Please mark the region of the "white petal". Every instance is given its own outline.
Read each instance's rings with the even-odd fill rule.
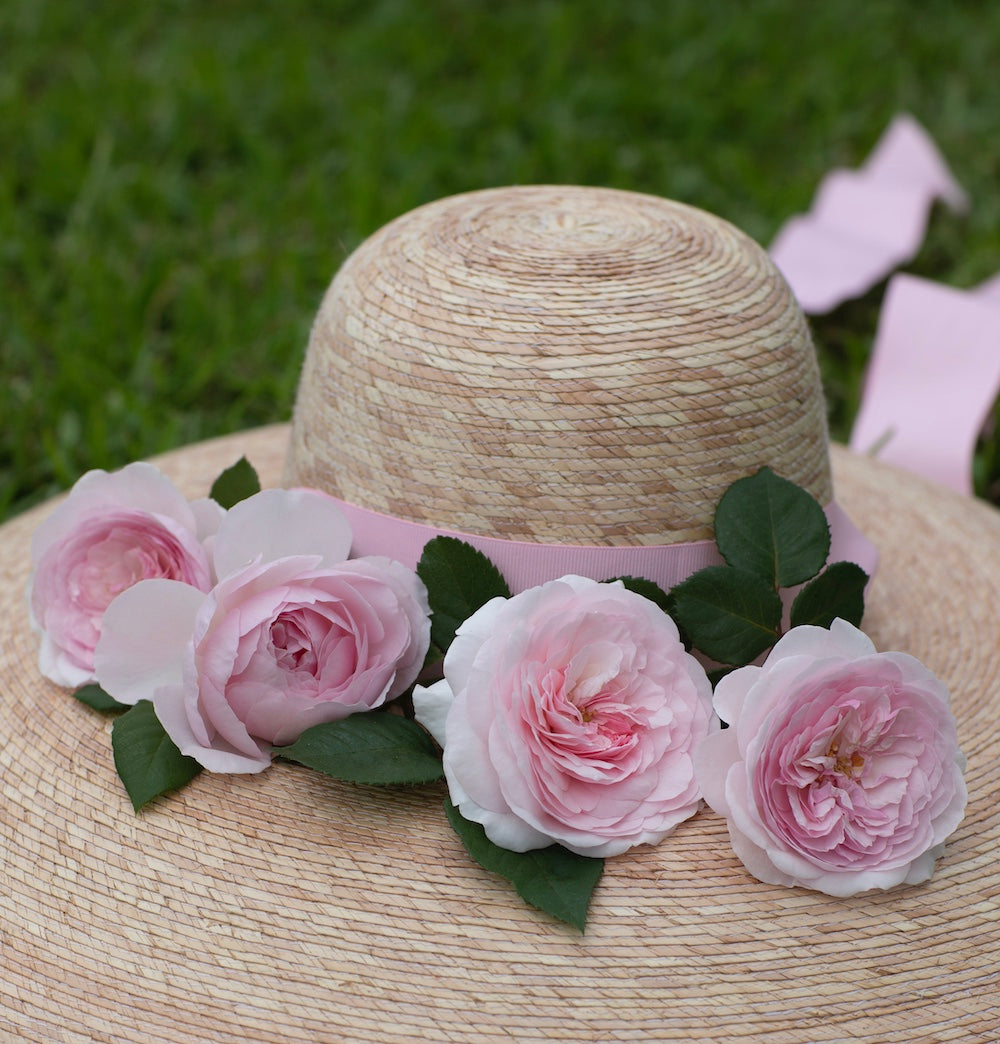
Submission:
[[[474,661],[482,646],[493,634],[497,629],[497,619],[512,600],[497,596],[487,602],[457,628],[455,638],[445,655],[444,670],[446,676],[455,691],[462,691],[467,685]]]
[[[454,695],[447,681],[443,679],[428,687],[417,685],[413,692],[413,703],[416,719],[426,729],[443,749],[446,743],[446,720],[454,699]]]
[[[512,812],[499,813],[486,810],[470,799],[459,803],[452,788],[452,800],[464,818],[482,825],[487,836],[493,843],[504,849],[515,852],[524,852],[547,847],[557,840],[551,836],[538,831]],[[451,790],[451,781],[449,777],[449,785]]]
[[[567,574],[555,581],[555,583],[564,584],[571,588],[575,593],[597,586],[599,582],[589,578],[580,576],[573,574]],[[620,588],[624,586],[619,580],[608,586],[616,586]]]
[[[48,633],[40,632],[39,669],[44,676],[58,685],[75,689],[94,680],[94,674],[74,663],[64,651],[55,645]]]
[[[201,498],[191,502],[190,507],[196,523],[196,536],[200,543],[214,535],[225,516],[226,512],[218,503],[210,498]]]
[[[718,717],[729,725],[737,721],[747,694],[761,673],[762,668],[749,664],[726,675],[717,683],[713,698],[713,705]]]
[[[693,759],[696,781],[707,804],[716,812],[727,817],[731,814],[726,796],[726,782],[729,772],[734,764],[738,763],[739,752],[734,729],[719,729],[706,736],[695,750]]]
[[[95,651],[95,672],[102,687],[120,703],[134,704],[143,699],[151,699],[157,687],[181,683],[184,650],[192,639],[195,618],[207,595],[196,588],[178,581],[156,579],[143,581],[124,591],[111,602],[103,617],[101,636]]]
[[[324,494],[309,490],[268,489],[233,506],[222,521],[215,537],[214,553],[217,576],[221,578],[256,561],[270,562],[290,556],[319,555],[325,568],[347,560],[352,540],[350,526],[335,502]]]
[[[801,655],[817,659],[836,657],[855,659],[871,655],[877,650],[869,637],[848,622],[838,618],[834,620],[829,629],[812,625],[801,625],[790,630],[780,638],[765,661],[765,668],[775,660]]]

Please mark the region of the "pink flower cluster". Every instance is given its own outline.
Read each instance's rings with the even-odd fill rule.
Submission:
[[[494,599],[462,625],[445,660],[443,681],[413,693],[417,716],[442,745],[450,796],[464,817],[480,823],[493,843],[519,852],[558,843],[583,855],[612,856],[636,844],[658,842],[699,808],[702,797],[727,819],[734,849],[749,871],[764,882],[807,887],[838,896],[926,880],[965,809],[964,765],[946,688],[912,656],[876,652],[869,638],[839,619],[828,629],[798,626],[778,642],[763,667],[749,666],[729,675],[718,684],[713,707],[730,728],[720,729],[710,710],[710,688],[700,665],[685,653],[670,617],[620,586],[566,577],[509,599]]]
[[[60,684],[79,685],[94,678],[121,704],[151,699],[161,724],[181,751],[215,772],[257,772],[270,765],[272,746],[293,742],[306,728],[380,706],[413,685],[429,646],[429,610],[425,588],[413,572],[383,557],[347,560],[352,537],[347,522],[331,498],[311,490],[266,490],[227,511],[192,506],[150,465],[133,465],[116,475],[89,474],[38,532],[30,598],[42,639],[42,672]],[[198,528],[196,514],[211,521]]]
[[[509,598],[494,598],[462,623],[444,661],[444,679],[413,691],[417,718],[440,743],[452,802],[498,846],[521,852],[557,843],[586,856],[613,856],[639,844],[657,844],[706,802],[726,818],[734,849],[750,872],[767,883],[803,886],[839,896],[929,879],[946,838],[961,820],[965,804],[964,765],[945,686],[914,658],[897,653],[878,653],[866,635],[839,619],[828,629],[798,626],[780,640],[763,665],[733,671],[712,690],[702,665],[685,650],[673,620],[652,602],[622,586],[568,575]],[[430,634],[428,593],[414,572],[386,558],[348,558],[353,535],[333,500],[313,490],[266,490],[225,511],[211,501],[188,502],[154,467],[137,463],[117,473],[90,472],[35,534],[29,597],[33,622],[41,635],[40,670],[59,684],[77,686],[95,679],[122,704],[151,700],[161,724],[180,750],[215,772],[259,772],[270,764],[273,747],[292,743],[307,728],[380,706],[413,687],[425,661]]]

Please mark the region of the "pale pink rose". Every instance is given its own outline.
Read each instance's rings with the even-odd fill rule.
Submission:
[[[123,703],[151,697],[160,722],[180,750],[215,772],[257,772],[270,765],[272,746],[290,744],[307,728],[380,706],[410,687],[422,667],[429,643],[429,610],[425,588],[413,572],[386,558],[346,560],[351,540],[350,527],[331,498],[311,490],[267,490],[232,507],[221,525],[214,543],[214,561],[220,580],[208,595],[183,584],[164,580],[139,583],[109,606],[97,655],[98,678],[104,688]]]
[[[118,594],[143,579],[170,578],[207,591],[213,583],[210,561],[204,545],[219,524],[223,510],[209,500],[189,502],[164,475],[148,463],[133,463],[114,473],[92,470],[80,478],[65,501],[36,529],[32,542],[33,571],[27,587],[32,624],[41,637],[39,664],[42,674],[59,684],[76,687],[95,680],[93,656],[106,608]]]
[[[768,883],[811,888],[837,897],[928,880],[947,837],[962,819],[965,803],[964,764],[945,686],[918,661],[901,653],[877,653],[869,637],[839,618],[829,629],[807,626],[795,628],[779,640],[762,667],[750,666],[731,673],[717,685],[714,702],[718,715],[731,727],[708,737],[696,755],[697,776],[709,805],[726,818],[735,852],[753,875]]]
[[[490,840],[508,850],[525,851],[558,843],[585,856],[613,856],[641,843],[655,844],[699,809],[701,800],[692,765],[692,749],[718,724],[711,710],[711,688],[701,665],[684,651],[674,622],[654,604],[620,585],[568,576],[506,599],[494,598],[461,625],[444,661],[445,680],[414,692],[417,717],[441,743],[451,799],[465,818],[482,824]]]

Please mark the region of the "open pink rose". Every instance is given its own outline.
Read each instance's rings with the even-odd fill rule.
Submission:
[[[425,588],[413,572],[386,558],[346,560],[351,540],[350,528],[331,498],[313,491],[267,490],[231,508],[214,541],[214,562],[220,580],[208,595],[182,583],[165,580],[144,581],[124,593],[109,606],[96,659],[101,686],[123,703],[152,699],[159,720],[177,746],[208,769],[221,772],[257,772],[270,765],[272,745],[290,744],[307,728],[379,706],[411,686],[422,666],[429,643],[429,610]]]
[[[117,472],[91,471],[80,478],[65,501],[36,529],[32,543],[33,572],[29,584],[29,602],[33,626],[41,634],[40,671],[58,684],[75,687],[94,681],[94,653],[106,608],[118,594],[144,578],[172,578],[207,592],[213,581],[209,557],[202,543],[215,531],[224,512],[211,500],[189,502],[159,470],[147,463],[133,463]]]
[[[748,666],[725,677],[716,688],[715,708],[730,727],[707,738],[696,756],[697,777],[711,807],[726,817],[734,849],[749,871],[764,882],[807,887],[836,896],[928,880],[947,837],[962,819],[966,797],[963,769],[948,693],[940,681],[912,657],[898,653],[878,653],[866,635],[840,619],[829,630],[805,625],[791,630],[777,643],[762,667]]]
[[[444,765],[452,800],[465,818],[482,824],[491,841],[509,850],[524,851],[559,843],[581,855],[610,856],[642,843],[656,843],[700,807],[701,795],[693,777],[692,750],[718,724],[711,711],[711,688],[702,667],[684,651],[674,622],[654,604],[620,585],[567,576],[506,599],[493,599],[462,624],[444,662],[445,680],[414,692],[417,716],[444,747]]]

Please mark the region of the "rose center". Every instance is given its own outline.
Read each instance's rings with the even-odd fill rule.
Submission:
[[[280,617],[272,623],[270,630],[270,639],[276,663],[284,670],[295,671],[304,671],[315,674],[317,669],[318,661],[310,636],[300,622],[292,618]]]
[[[631,746],[634,741],[637,722],[621,693],[610,687],[596,691],[581,692],[579,688],[566,693],[565,711],[570,719],[575,718],[586,727],[583,740],[585,744],[594,744],[604,754],[611,747]]]
[[[857,779],[860,775],[865,763],[864,756],[856,749],[841,754],[838,740],[833,740],[827,752],[827,757],[833,760],[834,771],[838,774]]]
[[[140,580],[159,577],[174,578],[181,573],[177,563],[163,543],[150,539],[144,543],[127,529],[113,529],[107,538],[89,548],[84,559],[73,570],[70,577],[70,589],[75,601],[102,613],[113,598]]]

